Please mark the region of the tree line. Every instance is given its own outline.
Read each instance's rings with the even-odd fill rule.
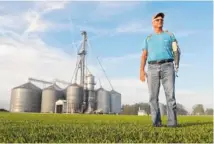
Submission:
[[[177,104],[177,114],[180,115],[213,115],[213,110],[214,109],[210,108],[205,109],[203,105],[201,104],[197,104],[193,106],[192,111],[191,113],[188,112],[182,104],[178,103]],[[140,107],[140,110],[144,110],[148,115],[151,114],[150,106],[149,103],[137,103],[132,105],[125,104],[127,105],[122,105],[122,110],[121,114],[126,115],[138,115],[138,111]],[[167,113],[167,106],[163,104],[163,110],[165,116]]]

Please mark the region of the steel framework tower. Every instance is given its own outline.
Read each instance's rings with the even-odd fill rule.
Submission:
[[[75,80],[74,83],[77,83],[77,79],[79,70],[80,68],[80,86],[83,87],[83,98],[82,109],[82,113],[86,110],[87,106],[87,99],[88,101],[87,94],[87,87],[85,77],[86,79],[86,68],[87,70],[86,62],[86,58],[87,50],[86,52],[87,39],[87,35],[86,31],[82,31],[83,40],[82,40],[79,51],[78,52],[78,56],[79,56],[77,60],[76,67],[74,73],[75,76],[74,79]],[[73,78],[72,79],[73,81]]]
[[[80,60],[81,58],[80,63],[81,74],[80,81],[80,85],[84,87],[85,79],[85,62],[86,64],[85,60],[86,61],[85,57],[87,53],[86,52],[86,47],[87,39],[87,35],[86,31],[84,31],[82,32],[83,38],[82,46],[78,54],[79,56],[80,54]]]

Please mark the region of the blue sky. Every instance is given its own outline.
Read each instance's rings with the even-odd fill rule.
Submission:
[[[103,79],[103,83],[108,87],[108,85],[96,61],[96,57],[100,56],[102,62],[115,88],[123,94],[122,103],[132,103],[141,101],[148,102],[148,92],[146,84],[139,82],[139,71],[141,50],[143,42],[146,36],[152,33],[151,19],[154,14],[158,12],[164,12],[165,16],[164,29],[174,33],[179,43],[182,52],[181,63],[179,73],[179,78],[176,79],[176,89],[178,102],[185,105],[189,110],[195,103],[204,103],[208,108],[212,106],[213,93],[212,76],[213,71],[212,48],[213,16],[212,14],[213,6],[212,2],[145,2],[141,1],[131,2],[68,2],[0,2],[0,20],[5,22],[0,24],[0,34],[2,38],[0,42],[1,50],[0,57],[4,58],[12,55],[11,50],[20,50],[20,56],[12,63],[7,64],[1,72],[2,78],[6,76],[11,78],[11,80],[0,93],[10,96],[8,89],[26,81],[27,77],[32,76],[44,79],[49,79],[57,77],[66,80],[70,79],[75,65],[76,56],[75,55],[75,49],[72,45],[73,41],[77,43],[82,39],[80,31],[86,29],[91,47],[89,49],[88,62],[93,72]],[[19,79],[14,82],[9,73],[4,72],[9,64],[12,68],[16,65],[15,61],[21,63],[23,68],[29,68],[24,70],[25,74],[13,77]],[[48,61],[51,66],[52,71],[49,72],[49,68],[43,62]],[[160,101],[165,102],[163,91],[160,97]],[[9,98],[1,98],[5,103],[9,104]],[[59,64],[62,69],[68,68],[67,72],[58,70]],[[31,53],[35,57],[34,61],[28,59]],[[41,57],[43,51],[47,51],[46,56]],[[55,62],[49,57],[62,60]],[[9,41],[6,44],[5,39]],[[9,72],[13,72],[10,68]]]

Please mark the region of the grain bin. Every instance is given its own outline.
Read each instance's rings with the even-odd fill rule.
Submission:
[[[87,75],[87,83],[86,81],[87,85],[87,89],[90,91],[91,89],[93,92],[95,83],[95,78],[92,74],[88,74],[90,75]]]
[[[42,113],[53,113],[55,109],[55,104],[57,100],[62,99],[63,99],[63,92],[60,87],[55,84],[54,84],[50,86],[44,89],[43,88],[42,95],[41,110]]]
[[[94,111],[95,109],[95,93],[94,88],[95,82],[95,78],[92,74],[88,74],[90,75],[87,75],[87,82],[86,80],[87,86],[87,97],[88,95],[87,104],[87,113],[90,113]]]
[[[42,90],[33,84],[29,82],[19,86],[12,89],[11,94],[10,111],[13,112],[40,112],[41,108],[41,98]]]
[[[83,87],[79,86],[79,85],[75,83],[70,85],[67,88],[66,96],[67,102],[68,113],[77,113],[81,111],[81,107],[83,100]]]
[[[110,113],[111,110],[110,105],[110,101],[111,95],[110,97],[110,92],[102,88],[99,88],[96,93],[97,97],[97,110],[100,111],[100,110],[104,112],[102,113]]]
[[[111,113],[116,113],[117,114],[121,112],[121,94],[113,90],[111,92],[110,90],[111,98]]]
[[[88,97],[87,104],[86,113],[91,113],[95,111],[96,109],[96,107],[95,102],[96,104],[95,97],[95,91],[90,91],[92,90],[88,91]]]

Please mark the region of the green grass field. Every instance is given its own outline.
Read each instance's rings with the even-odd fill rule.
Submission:
[[[180,127],[174,128],[161,127],[159,128],[153,128],[151,125],[151,118],[148,116],[138,116],[106,115],[80,115],[58,114],[28,114],[0,113],[0,143],[42,143],[72,143],[70,142],[78,143],[109,143],[113,142],[128,143],[133,143],[137,142],[144,143],[182,143],[186,142],[191,143],[213,143],[213,121],[212,116],[178,116]],[[162,117],[164,124],[166,124],[166,117]]]

